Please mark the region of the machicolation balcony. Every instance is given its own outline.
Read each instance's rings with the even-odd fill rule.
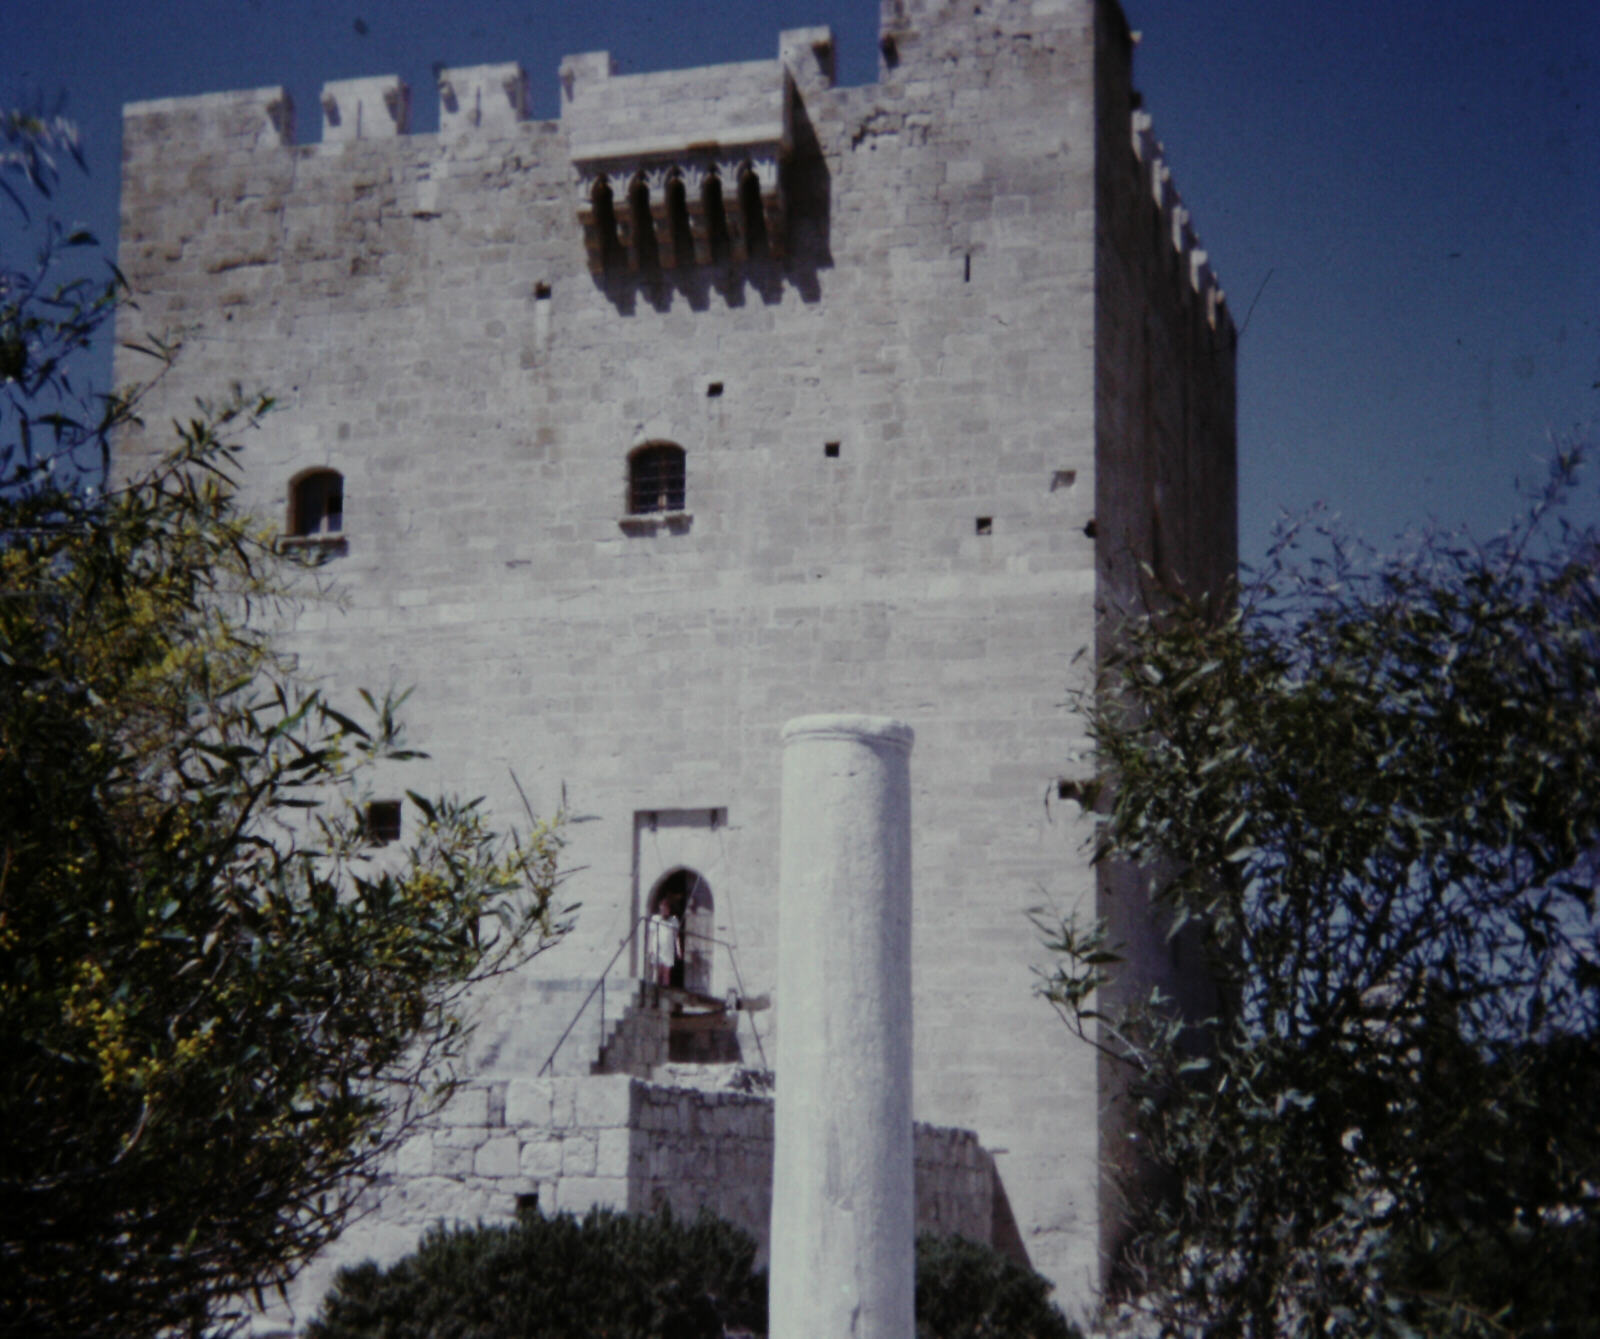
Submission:
[[[590,270],[597,275],[613,270],[645,272],[785,255],[787,228],[784,169],[793,149],[794,79],[782,60],[618,77],[607,52],[570,57],[562,64],[563,118],[578,179],[576,203]]]

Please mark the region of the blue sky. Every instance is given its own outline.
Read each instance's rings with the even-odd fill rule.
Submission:
[[[1275,517],[1323,502],[1374,543],[1429,520],[1492,531],[1513,513],[1515,479],[1536,477],[1553,438],[1596,437],[1600,414],[1600,6],[1592,0],[1432,0],[1126,0],[1130,23],[1143,34],[1134,72],[1183,194],[1244,330],[1239,358],[1242,557],[1259,556]],[[626,72],[773,56],[779,29],[827,22],[836,32],[842,84],[876,78],[876,0],[639,0],[332,3],[327,0],[16,0],[0,31],[0,101],[63,97],[84,133],[92,172],[63,191],[58,209],[113,239],[120,105],[130,100],[284,83],[295,97],[304,141],[318,136],[318,90],[325,79],[398,72],[417,90],[430,90],[433,65],[519,60],[530,73],[537,117],[556,114],[556,66],[563,54],[608,48]],[[19,239],[10,206],[0,206],[0,243],[11,256]],[[1600,519],[1600,460],[1580,506]],[[418,96],[415,130],[433,128],[434,98]]]

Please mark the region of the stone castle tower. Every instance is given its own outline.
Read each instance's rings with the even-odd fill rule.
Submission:
[[[559,120],[528,120],[525,75],[511,64],[441,71],[439,133],[407,134],[410,92],[393,77],[328,84],[321,142],[297,144],[289,98],[272,88],[129,105],[125,123],[121,264],[139,297],[138,328],[187,327],[186,351],[145,415],[153,426],[235,381],[271,388],[286,408],[248,440],[246,500],[296,544],[324,547],[343,602],[308,605],[287,636],[336,702],[362,687],[410,686],[409,735],[432,759],[384,778],[375,823],[413,822],[383,802],[412,789],[484,794],[502,824],[522,817],[513,776],[545,812],[568,796],[577,932],[482,1006],[483,1128],[541,1073],[580,1087],[593,1066],[644,1073],[668,1054],[763,1062],[785,1013],[775,983],[779,727],[802,713],[870,710],[913,723],[915,1114],[972,1131],[993,1156],[995,1234],[1080,1302],[1101,1282],[1118,1215],[1101,1171],[1117,1142],[1108,1075],[1032,993],[1041,950],[1025,909],[1047,901],[1111,915],[1145,976],[1182,974],[1165,943],[1087,860],[1075,784],[1089,773],[1082,725],[1063,700],[1092,670],[1105,612],[1135,599],[1141,562],[1197,590],[1219,590],[1234,570],[1234,327],[1129,82],[1133,41],[1115,0],[883,0],[880,81],[836,89],[826,28],[781,33],[776,60],[619,77],[603,52],[563,60]],[[589,1161],[583,1182],[513,1147],[455,1162],[549,1205],[639,1197]],[[684,921],[683,956],[665,990],[638,925],[663,905]],[[154,429],[122,442],[125,471],[164,445]],[[441,1145],[419,1171],[448,1174]]]

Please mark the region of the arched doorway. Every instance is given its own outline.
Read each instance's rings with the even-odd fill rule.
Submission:
[[[704,995],[712,995],[712,964],[714,944],[714,903],[710,886],[697,871],[681,866],[662,877],[651,891],[648,904],[650,918],[646,952],[651,976],[657,982]]]

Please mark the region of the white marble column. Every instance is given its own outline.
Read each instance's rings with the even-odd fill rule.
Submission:
[[[909,758],[914,732],[888,717],[833,715],[798,718],[784,727],[780,850],[777,1083],[769,1332],[773,1339],[913,1339],[914,1201],[911,1100],[910,833]]]

